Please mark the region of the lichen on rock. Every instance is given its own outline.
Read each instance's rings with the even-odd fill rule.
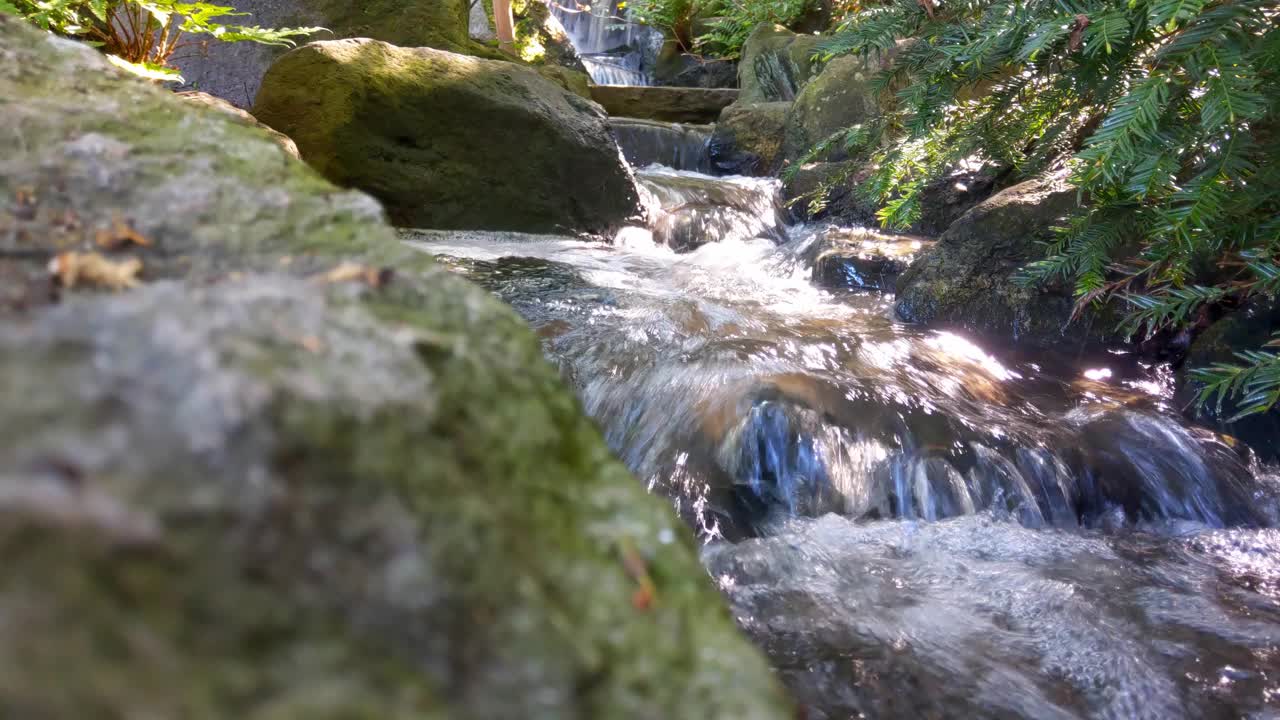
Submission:
[[[0,609],[0,717],[464,718],[787,717],[790,712],[762,658],[738,635],[669,506],[648,494],[610,453],[521,320],[496,299],[399,242],[370,197],[334,187],[284,152],[262,131],[197,107],[111,69],[96,51],[0,18],[0,276],[32,291],[0,307]],[[112,295],[79,288],[50,293],[45,265],[56,252],[92,247],[95,227],[124,222],[148,243],[100,251],[143,262],[140,288]],[[357,264],[377,273],[333,272]]]

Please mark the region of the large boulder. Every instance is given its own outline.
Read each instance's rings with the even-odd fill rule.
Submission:
[[[249,14],[239,22],[267,27],[322,27],[329,31],[316,34],[316,40],[363,37],[386,41],[396,45],[433,47],[458,52],[493,56],[497,53],[468,38],[470,0],[377,0],[355,3],[344,0],[237,0],[234,4],[238,11]],[[178,54],[175,61],[189,87],[221,97],[244,109],[251,106],[264,74],[286,48],[244,42],[236,43],[220,42],[206,36],[192,36],[197,44]]]
[[[333,187],[259,131],[117,72],[96,52],[0,15],[0,283],[0,431],[0,717],[385,718],[791,717],[762,658],[740,638],[669,507],[645,491],[608,452],[526,327],[508,307],[399,242],[372,198]],[[51,293],[50,260],[62,286]]]
[[[878,112],[878,100],[871,87],[874,77],[881,67],[880,59],[849,54],[837,57],[826,64],[818,75],[806,83],[795,100],[788,116],[785,141],[786,156],[790,159],[801,157],[813,146],[836,132],[868,120]],[[835,160],[845,159],[839,151],[827,157],[818,159]]]
[[[942,234],[936,246],[918,258],[898,280],[896,311],[906,321],[934,325],[949,325],[1012,336],[1034,342],[1056,342],[1065,338],[1107,340],[1114,338],[1114,324],[1104,310],[1070,321],[1074,302],[1069,288],[1027,286],[1017,281],[1018,271],[1029,262],[1043,257],[1042,242],[1050,238],[1051,228],[1077,208],[1077,193],[1059,176],[1032,179],[1005,189],[966,212]]]
[[[721,113],[710,142],[710,154],[713,167],[720,173],[756,176],[774,175],[781,166],[786,119],[790,103],[778,102],[745,104],[739,102],[726,107]]]
[[[793,101],[817,68],[812,59],[821,38],[813,35],[799,35],[781,26],[765,23],[756,27],[745,41],[738,66],[738,84],[741,92],[740,103]]]
[[[268,73],[254,107],[254,116],[295,140],[305,160],[336,184],[366,190],[382,201],[394,222],[404,226],[529,231],[582,231],[607,234],[642,212],[635,183],[615,144],[599,107],[522,66],[424,48],[401,48],[373,40],[353,39],[309,44],[282,57]]]

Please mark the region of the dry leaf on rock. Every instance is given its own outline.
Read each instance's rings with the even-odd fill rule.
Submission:
[[[50,263],[49,270],[65,288],[71,289],[79,285],[97,287],[116,291],[133,288],[141,285],[138,276],[143,266],[141,260],[133,258],[117,262],[109,260],[97,253],[64,252],[56,256]]]
[[[130,223],[117,216],[113,220],[111,228],[97,231],[95,238],[95,244],[106,250],[114,250],[133,245],[146,247],[152,245],[151,241],[132,227]]]

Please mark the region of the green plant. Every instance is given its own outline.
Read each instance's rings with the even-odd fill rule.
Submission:
[[[1089,208],[1058,231],[1044,258],[1025,269],[1025,283],[1072,281],[1079,307],[1117,297],[1132,308],[1126,329],[1145,334],[1195,323],[1209,304],[1238,304],[1248,296],[1280,293],[1280,144],[1275,113],[1280,101],[1280,14],[1275,0],[1071,0],[935,2],[931,0],[895,0],[850,16],[820,51],[827,57],[845,52],[897,55],[876,80],[886,109],[854,143],[875,170],[859,190],[880,205],[880,221],[890,226],[908,226],[920,216],[919,195],[925,184],[964,163],[988,163],[1022,176],[1064,165]],[[1264,411],[1280,397],[1280,374],[1274,352],[1242,353],[1240,366],[1216,366],[1197,375],[1211,383],[1202,401],[1215,392],[1239,395],[1249,411]]]
[[[222,24],[216,21],[222,18],[247,15],[232,8],[205,2],[177,2],[173,0],[0,0],[0,12],[20,15],[40,27],[58,34],[84,40],[101,48],[114,63],[136,73],[155,79],[182,81],[169,63],[174,53],[186,44],[183,38],[189,34],[203,34],[224,42],[248,41],[272,45],[292,46],[296,38],[307,36],[324,28],[294,28],[272,29],[255,26]]]
[[[709,17],[708,30],[696,39],[695,44],[700,49],[722,57],[738,57],[747,38],[755,27],[762,23],[792,25],[814,7],[814,0],[711,0],[704,14]]]

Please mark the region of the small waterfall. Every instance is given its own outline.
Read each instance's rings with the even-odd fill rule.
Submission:
[[[713,177],[696,173],[678,171],[659,166],[651,166],[636,172],[637,180],[654,197],[657,207],[653,208],[656,219],[653,229],[653,240],[678,252],[686,252],[712,242],[734,242],[762,238],[777,242],[783,239],[783,227],[779,199],[780,183],[773,179],[738,177]]]
[[[563,26],[594,82],[601,85],[635,85],[648,86],[653,84],[653,68],[663,41],[662,33],[653,28],[628,21],[625,16],[625,0],[603,0],[595,5],[551,2],[552,14]]]
[[[686,125],[630,118],[611,118],[610,124],[616,139],[627,161],[635,168],[656,164],[676,169],[710,174],[710,160],[708,150],[711,130],[709,126]]]

